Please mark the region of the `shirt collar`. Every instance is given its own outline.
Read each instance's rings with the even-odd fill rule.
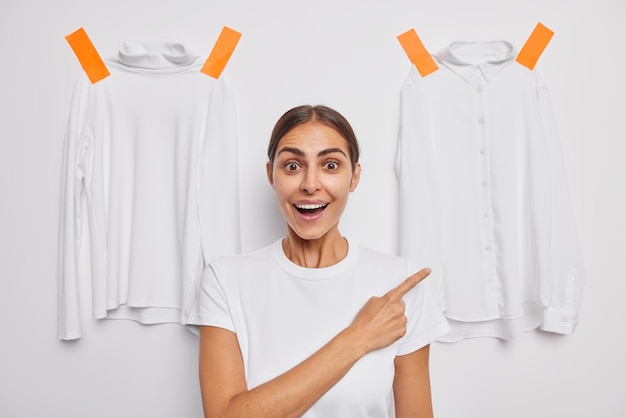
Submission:
[[[439,62],[469,82],[472,74],[478,67],[486,80],[490,80],[501,70],[513,60],[516,52],[513,46],[509,42],[503,41],[485,41],[480,42],[454,42],[439,52],[433,55]]]
[[[150,42],[144,41],[126,41],[121,44],[117,57],[117,61],[127,66],[134,67],[152,69],[164,69],[191,65],[196,60],[197,56],[185,48],[185,46],[179,43],[159,41],[154,41]]]

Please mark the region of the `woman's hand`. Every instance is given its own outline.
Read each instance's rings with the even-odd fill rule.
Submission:
[[[430,274],[431,269],[425,268],[410,276],[402,283],[382,296],[370,298],[356,316],[352,324],[345,331],[351,334],[361,349],[365,350],[364,354],[386,347],[401,338],[406,332],[407,319],[405,315],[405,304],[402,297]]]

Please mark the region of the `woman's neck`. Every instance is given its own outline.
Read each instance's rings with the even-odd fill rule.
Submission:
[[[328,267],[336,264],[346,257],[348,250],[348,243],[346,239],[342,237],[337,228],[330,231],[320,238],[312,240],[306,240],[301,238],[290,228],[288,228],[288,234],[282,243],[283,250],[287,258],[299,266],[309,268],[319,268]]]

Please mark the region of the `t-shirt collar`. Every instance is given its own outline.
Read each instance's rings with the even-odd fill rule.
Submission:
[[[328,280],[339,276],[353,267],[359,258],[359,245],[347,238],[348,244],[348,252],[346,256],[336,264],[328,267],[316,268],[308,268],[300,266],[292,262],[285,254],[282,245],[282,239],[280,239],[273,244],[273,251],[275,259],[281,268],[289,274],[297,278],[307,280]]]
[[[196,60],[197,56],[193,53],[185,48],[185,46],[179,43],[162,41],[126,41],[121,44],[117,57],[117,61],[127,66],[140,68],[153,69],[163,69],[188,66]]]
[[[514,59],[516,51],[510,43],[505,41],[482,41],[464,42],[458,41],[452,43],[448,46],[434,55],[438,62],[447,67],[468,82],[469,82],[474,71],[478,68],[486,80],[490,80],[500,71]]]

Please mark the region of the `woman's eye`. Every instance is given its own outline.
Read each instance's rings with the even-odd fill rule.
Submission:
[[[330,161],[325,164],[325,168],[329,170],[336,170],[339,166],[337,162],[333,161]]]
[[[287,163],[286,166],[285,166],[288,171],[295,171],[299,168],[298,164],[297,164],[293,162],[289,162],[291,163]]]

